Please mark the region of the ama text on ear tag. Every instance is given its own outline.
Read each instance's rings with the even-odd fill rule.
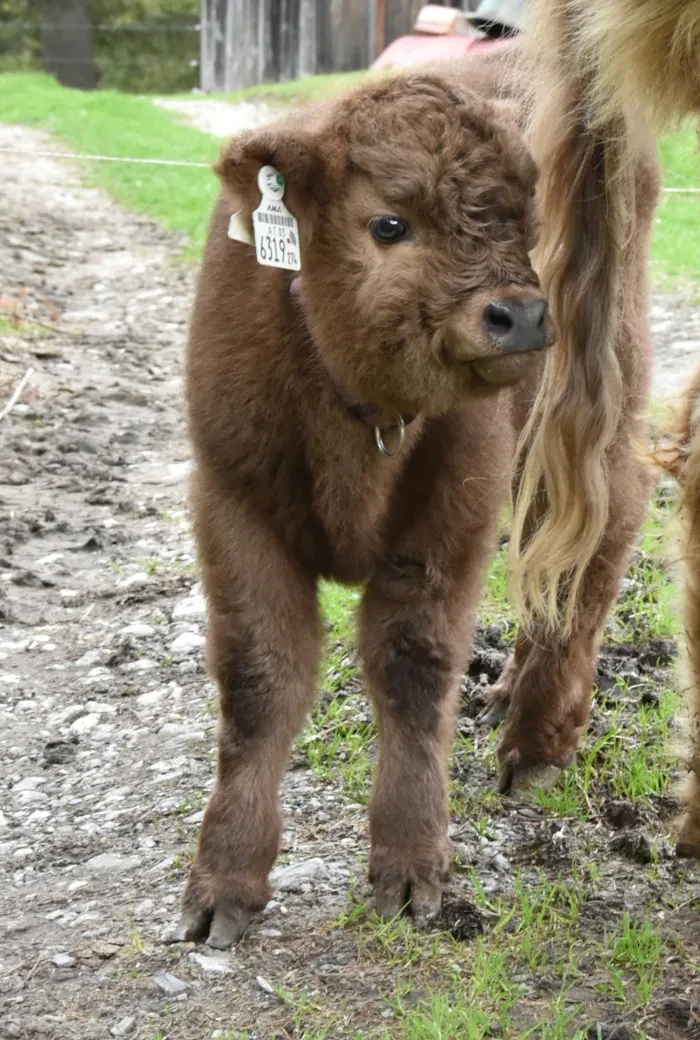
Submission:
[[[300,258],[298,221],[288,210],[283,201],[285,186],[284,178],[274,167],[266,166],[261,168],[258,178],[258,186],[262,195],[261,205],[253,212],[253,221],[257,261],[262,265],[297,271],[301,269]]]

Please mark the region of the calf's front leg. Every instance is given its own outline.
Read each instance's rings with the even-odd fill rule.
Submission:
[[[447,833],[449,820],[447,760],[459,695],[459,686],[484,564],[492,547],[492,531],[483,531],[471,539],[471,557],[447,579],[416,562],[382,566],[370,582],[363,601],[361,621],[361,652],[375,707],[380,741],[379,763],[370,805],[370,878],[374,886],[377,912],[383,917],[393,917],[409,904],[416,924],[429,923],[440,911],[442,886],[449,873],[451,854]]]
[[[319,636],[315,582],[291,559],[263,519],[252,516],[244,505],[208,491],[201,476],[196,497],[196,533],[209,609],[208,652],[210,671],[219,688],[220,726],[216,783],[205,813],[196,856],[185,891],[182,917],[172,939],[178,941],[207,938],[209,945],[223,949],[240,938],[255,911],[261,909],[270,897],[267,877],[278,852],[281,826],[277,792],[293,741],[313,697],[317,675]]]

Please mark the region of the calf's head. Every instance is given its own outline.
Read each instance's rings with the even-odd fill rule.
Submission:
[[[528,255],[535,243],[535,166],[523,142],[512,107],[450,86],[438,76],[413,74],[373,84],[308,117],[306,123],[268,128],[242,135],[227,146],[216,169],[243,220],[260,204],[257,175],[262,166],[274,166],[286,179],[285,203],[300,223],[301,277],[299,300],[315,347],[331,372],[357,396],[389,411],[438,414],[462,404],[465,396],[516,381],[533,362],[533,354],[552,342],[547,309]],[[292,276],[279,273],[281,291]]]

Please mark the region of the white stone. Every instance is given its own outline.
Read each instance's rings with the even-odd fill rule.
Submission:
[[[24,778],[16,783],[12,788],[13,792],[18,793],[22,791],[34,790],[46,782],[46,777],[36,776],[30,776]]]
[[[281,891],[298,891],[302,883],[311,879],[326,876],[326,867],[324,861],[319,858],[314,858],[279,867],[270,874],[270,883]]]
[[[84,705],[76,705],[71,705],[59,712],[49,717],[48,722],[49,728],[59,728],[69,724],[82,715],[86,714],[86,709]]]
[[[166,688],[159,688],[139,695],[136,699],[136,703],[140,706],[150,706],[159,703],[164,697],[166,693]]]
[[[210,973],[221,974],[227,974],[230,970],[230,965],[227,959],[222,956],[214,955],[208,955],[195,952],[191,952],[188,956],[189,961],[197,965],[205,971]]]
[[[48,796],[46,793],[36,790],[25,790],[19,792],[17,796],[18,800],[21,804],[29,804],[48,801]]]
[[[205,638],[200,634],[193,632],[184,632],[174,640],[170,647],[170,651],[175,654],[184,653],[190,653],[200,649],[205,644]]]
[[[91,667],[101,663],[103,657],[103,653],[100,649],[94,648],[87,651],[75,664],[76,667]]]
[[[133,1032],[135,1025],[135,1018],[132,1016],[125,1016],[110,1030],[111,1034],[116,1037],[123,1037],[129,1035]]]
[[[79,735],[84,735],[98,725],[99,721],[99,715],[95,713],[89,713],[78,718],[69,726],[69,732]]]
[[[116,713],[117,709],[115,705],[109,703],[93,701],[88,701],[86,705],[87,711],[91,713],[102,714],[112,714]]]
[[[193,741],[204,740],[204,731],[191,726],[175,723],[165,723],[158,732],[159,736],[165,738],[172,738]]]
[[[187,984],[168,971],[163,973],[156,975],[154,980],[155,984],[166,996],[175,997],[187,991]]]
[[[47,566],[58,562],[63,559],[63,554],[58,552],[54,552],[34,561],[36,566]]]
[[[72,967],[75,963],[75,959],[69,955],[64,953],[57,953],[51,962],[57,967],[64,968]]]
[[[141,858],[137,856],[127,856],[114,853],[104,853],[88,859],[85,864],[86,868],[92,872],[101,873],[122,873],[132,871],[138,868],[141,863]]]
[[[193,593],[176,604],[172,613],[173,620],[196,617],[204,617],[206,613],[206,601],[203,595],[197,593]]]
[[[124,672],[145,672],[158,668],[158,663],[154,660],[147,658],[139,658],[137,660],[125,663],[120,669]]]
[[[138,572],[121,579],[117,584],[117,588],[124,589],[147,584],[150,582],[150,576],[145,572]]]
[[[257,976],[256,979],[257,984],[261,990],[270,995],[274,995],[274,989],[270,982],[266,978],[262,976]]]
[[[52,813],[50,810],[45,810],[36,810],[30,814],[30,815],[24,822],[24,826],[32,826],[37,824],[41,824],[51,817]]]
[[[138,639],[142,639],[149,638],[155,635],[155,630],[153,626],[145,623],[140,623],[136,622],[129,625],[122,629],[120,635],[127,636]]]

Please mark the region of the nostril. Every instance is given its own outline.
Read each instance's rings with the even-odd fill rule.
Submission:
[[[544,329],[548,312],[548,302],[545,300],[538,300],[530,305],[534,325],[538,329]]]
[[[492,334],[498,338],[502,338],[512,331],[514,326],[514,320],[509,308],[505,305],[500,303],[489,303],[484,311],[484,320],[487,328]]]

